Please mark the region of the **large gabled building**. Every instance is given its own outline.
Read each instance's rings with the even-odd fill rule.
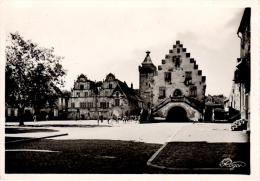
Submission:
[[[190,120],[197,121],[203,118],[203,112],[206,84],[206,77],[202,75],[202,71],[198,69],[196,62],[190,55],[180,42],[181,41],[176,41],[176,43],[169,52],[162,61],[161,65],[159,65],[157,70],[150,57],[150,51],[146,52],[146,56],[139,69],[139,75],[140,81],[139,85],[140,95],[144,101],[146,109],[151,109],[153,117],[160,117],[160,119],[165,119],[169,121],[185,121]]]
[[[126,83],[119,80],[110,72],[106,77],[104,81],[95,82],[88,79],[85,75],[81,74],[74,83],[74,86],[71,92],[71,95],[69,99],[68,110],[68,119],[102,119],[121,118],[125,116],[136,115],[140,114],[140,107],[143,103],[132,86],[128,87]]]

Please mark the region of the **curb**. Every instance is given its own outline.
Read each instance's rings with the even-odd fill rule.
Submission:
[[[230,171],[226,174],[232,174],[231,172],[235,170],[231,168],[178,168],[168,167],[160,165],[154,164],[152,162],[158,155],[167,145],[170,142],[166,142],[163,146],[158,149],[147,162],[147,165],[151,167],[156,168],[163,170],[176,171],[226,171],[224,172]]]
[[[176,171],[234,171],[230,168],[178,168],[168,167],[160,165],[154,164],[152,163],[153,161],[167,145],[168,144],[169,144],[178,133],[184,129],[182,128],[175,134],[170,137],[168,141],[165,142],[163,146],[162,146],[151,156],[147,162],[147,165],[151,167],[163,170]]]
[[[168,143],[167,141],[163,146],[158,149],[147,162],[147,165],[153,167],[163,169],[167,168],[165,166],[161,166],[153,164],[152,163],[152,162],[158,155],[166,146]]]
[[[158,155],[167,145],[183,128],[182,128],[179,130],[168,139],[169,140],[165,142],[163,146],[158,149],[147,162],[147,165],[155,168],[163,169],[167,169],[167,167],[154,164],[152,164],[152,162]]]
[[[55,135],[47,136],[42,137],[34,138],[25,139],[12,141],[6,142],[4,143],[6,144],[19,143],[24,142],[37,140],[42,139],[56,137],[62,136],[66,136],[69,134],[67,133],[62,133],[64,134],[59,134]]]

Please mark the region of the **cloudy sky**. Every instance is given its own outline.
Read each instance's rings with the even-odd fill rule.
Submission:
[[[117,78],[128,83],[129,86],[132,81],[135,88],[138,88],[139,80],[139,76],[138,67],[144,59],[146,50],[151,50],[151,57],[155,65],[159,65],[172,46],[178,39],[182,42],[187,51],[191,53],[191,57],[195,58],[203,74],[207,76],[207,90],[206,94],[224,94],[228,96],[231,89],[233,74],[237,58],[239,57],[239,39],[236,33],[243,13],[243,8],[239,8],[211,6],[196,8],[192,6],[163,5],[155,6],[148,3],[142,5],[135,3],[130,6],[113,3],[109,4],[92,3],[43,3],[21,3],[10,3],[6,6],[5,11],[6,24],[5,26],[6,34],[18,31],[26,39],[30,39],[42,46],[47,47],[54,47],[56,54],[66,57],[62,62],[67,72],[65,89],[69,90],[73,87],[73,82],[80,73],[85,73],[91,80],[103,80],[107,74],[111,72],[115,74]]]

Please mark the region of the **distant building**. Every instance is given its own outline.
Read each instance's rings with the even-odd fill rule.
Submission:
[[[251,9],[249,8],[245,8],[244,13],[242,18],[238,29],[237,34],[241,41],[240,42],[240,58],[237,59],[237,63],[235,72],[234,73],[234,77],[233,84],[229,100],[230,112],[234,112],[235,110],[236,114],[232,113],[231,113],[231,117],[233,116],[233,120],[240,119],[240,118],[247,121],[247,129],[249,129],[250,111],[250,57],[251,53],[250,46],[251,46],[250,39],[250,23]]]
[[[64,92],[59,89],[59,88],[54,86],[53,88],[52,86],[52,90],[55,94],[50,103],[48,100],[44,108],[40,108],[36,117],[35,116],[36,121],[43,120],[51,120],[66,119],[67,117],[68,97],[69,99],[68,92]],[[17,121],[18,119],[18,108],[16,107],[11,107],[8,105],[6,105],[6,121]],[[22,114],[24,120],[27,121],[33,121],[34,118],[33,118],[36,113],[35,108],[31,104],[26,107],[25,108],[23,113]]]
[[[208,122],[215,121],[221,121],[219,120],[226,122],[227,120],[227,112],[229,112],[225,110],[225,106],[227,101],[228,101],[226,97],[223,95],[208,95],[207,97],[206,95],[205,104],[204,121]]]
[[[74,84],[69,100],[68,107],[68,119],[102,119],[121,118],[124,116],[139,115],[140,111],[140,106],[142,106],[142,102],[135,91],[131,85],[130,89],[126,83],[116,79],[114,75],[110,73],[107,75],[105,80],[101,82],[94,82],[88,79],[85,75],[81,74],[77,79]]]
[[[206,77],[202,75],[202,71],[198,69],[198,66],[195,61],[179,41],[177,42],[161,62],[163,63],[156,68],[151,59],[150,52],[146,52],[146,56],[139,69],[140,82],[139,87],[140,95],[149,111],[150,108],[153,116],[162,118],[171,121],[183,121],[190,120],[197,121],[203,118],[203,113],[206,84]]]

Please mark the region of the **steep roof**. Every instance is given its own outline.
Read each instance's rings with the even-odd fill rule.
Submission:
[[[136,93],[134,89],[128,87],[128,85],[124,82],[121,81],[117,79],[116,80],[118,83],[117,87],[113,90],[112,94],[117,91],[119,91],[123,93],[128,99],[130,99],[138,101],[142,101],[140,97]]]
[[[139,71],[150,72],[152,72],[156,70],[156,68],[151,59],[150,55],[150,51],[147,51],[146,54],[146,56],[143,62],[142,61],[142,66],[139,66]]]
[[[150,56],[150,51],[147,51],[146,54],[146,56],[143,62],[142,61],[142,65],[145,64],[153,64]]]
[[[250,20],[251,12],[251,8],[245,8],[240,24],[238,29],[237,33],[241,33],[245,32],[246,28],[249,27],[250,29]]]

